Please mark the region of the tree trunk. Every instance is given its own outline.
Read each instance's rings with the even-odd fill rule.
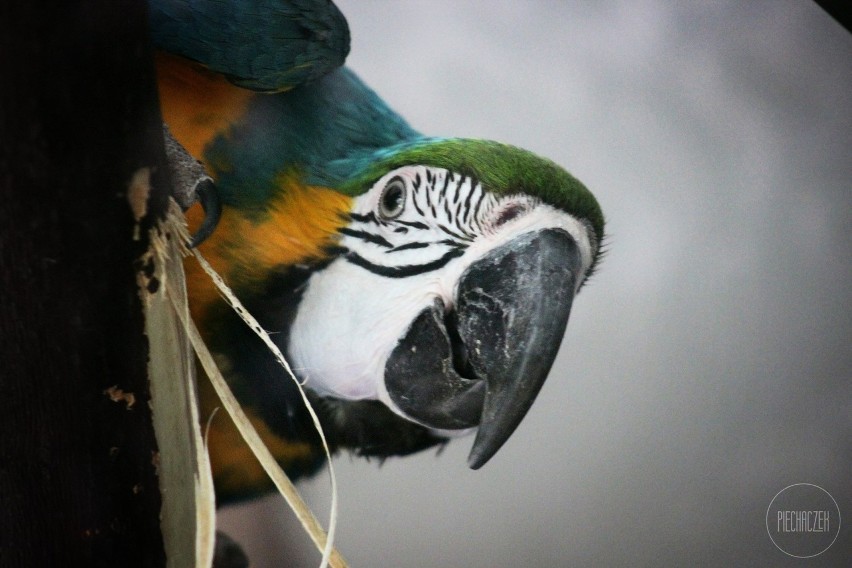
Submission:
[[[0,299],[0,566],[163,566],[165,559],[159,525],[160,498],[156,474],[157,454],[148,401],[147,365],[148,349],[136,277],[136,261],[148,247],[147,227],[165,211],[164,153],[144,1],[93,0],[78,2],[6,2],[0,9]],[[140,168],[150,168],[153,191],[147,200],[143,183],[135,194],[128,187]]]

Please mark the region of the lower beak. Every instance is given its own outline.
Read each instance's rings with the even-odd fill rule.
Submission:
[[[448,313],[440,299],[418,315],[391,354],[385,368],[385,383],[391,399],[404,414],[427,427],[438,429],[461,429],[479,426],[468,461],[471,468],[478,469],[492,457],[512,434],[531,406],[549,372],[565,331],[581,267],[581,255],[573,238],[561,229],[545,229],[523,234],[487,254],[465,270],[458,283],[454,309]]]

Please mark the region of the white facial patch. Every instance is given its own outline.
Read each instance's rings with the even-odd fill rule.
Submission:
[[[527,195],[496,196],[485,191],[475,179],[438,168],[423,166],[405,166],[387,173],[369,191],[354,200],[351,223],[342,230],[339,244],[346,252],[309,278],[291,331],[288,349],[294,370],[306,381],[305,385],[320,394],[345,399],[378,399],[402,416],[387,394],[384,379],[384,364],[417,315],[440,298],[447,309],[453,308],[456,285],[466,268],[492,250],[524,233],[550,228],[561,228],[573,237],[582,255],[582,275],[589,268],[595,252],[586,225],[572,216]],[[583,282],[578,277],[576,288]]]

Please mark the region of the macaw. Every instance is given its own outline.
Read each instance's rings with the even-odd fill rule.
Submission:
[[[333,450],[347,449],[364,456],[405,455],[448,442],[455,435],[476,431],[468,465],[478,469],[496,453],[527,413],[548,374],[564,334],[573,299],[596,265],[604,236],[604,218],[596,199],[583,184],[555,163],[518,148],[492,141],[424,136],[393,111],[344,64],[349,47],[349,31],[343,15],[327,0],[235,0],[231,2],[149,0],[162,112],[173,138],[205,168],[222,206],[217,226],[199,249],[279,345],[308,392]],[[312,474],[323,464],[324,453],[294,385],[249,328],[234,314],[194,263],[187,263],[191,310],[233,390],[277,459],[293,478]],[[227,418],[213,419],[208,441],[219,503],[259,495],[272,487]],[[186,211],[191,227],[209,234],[212,227],[199,206]],[[218,404],[214,392],[202,387],[201,402],[204,417]]]

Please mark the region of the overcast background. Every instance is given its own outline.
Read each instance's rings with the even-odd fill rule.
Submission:
[[[852,566],[852,294],[852,36],[811,1],[716,2],[468,2],[456,1],[382,2],[338,1],[351,26],[352,51],[347,63],[415,127],[427,134],[490,138],[522,146],[561,163],[596,193],[608,218],[609,252],[597,275],[578,297],[557,363],[531,412],[499,454],[479,472],[465,466],[472,438],[453,442],[439,457],[432,452],[379,465],[344,455],[335,460],[340,490],[339,549],[355,567],[690,566]],[[836,498],[844,521],[838,541],[825,554],[807,561],[784,556],[768,538],[764,519],[771,499],[783,488],[798,481],[820,485]],[[303,536],[281,498],[221,512],[222,527],[247,545],[255,566],[316,566],[319,560]],[[327,523],[328,480],[326,475],[300,485],[323,522]]]

